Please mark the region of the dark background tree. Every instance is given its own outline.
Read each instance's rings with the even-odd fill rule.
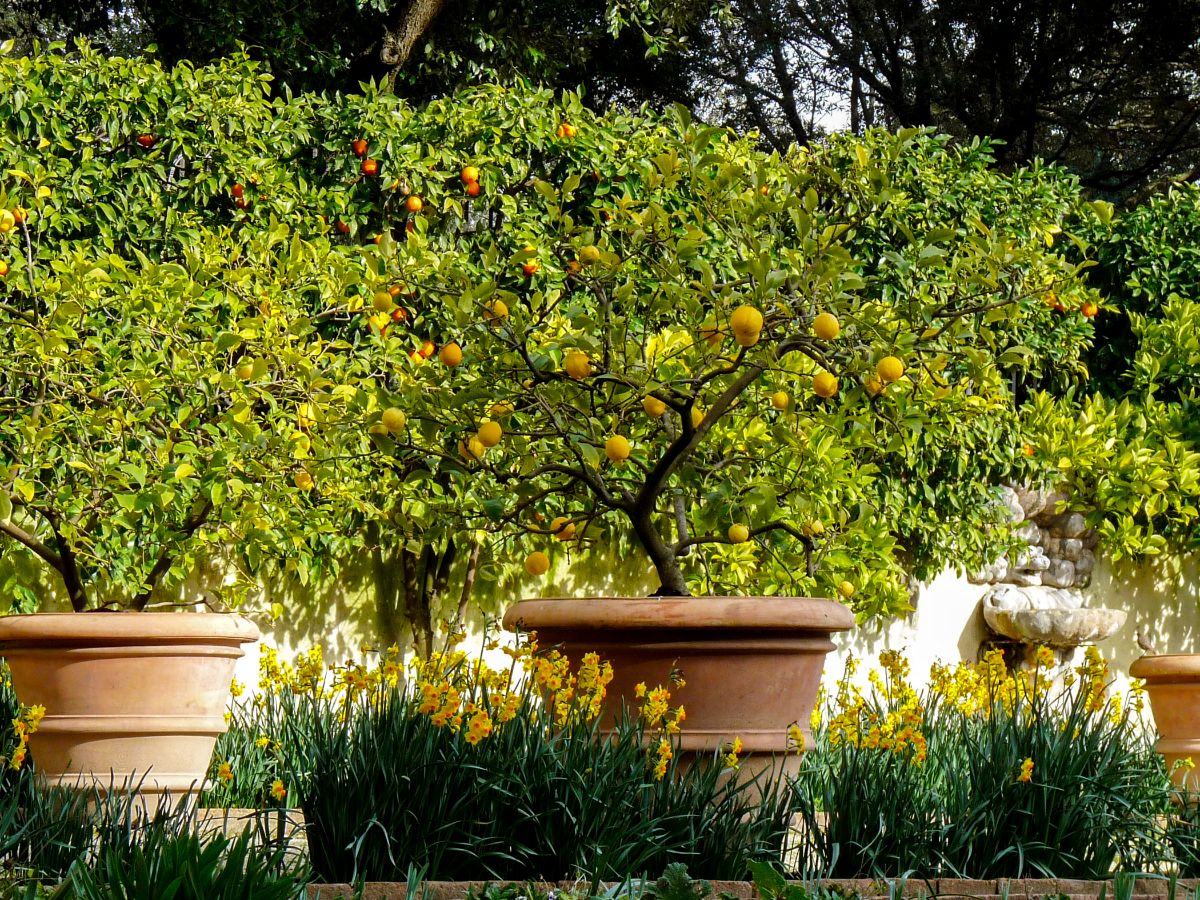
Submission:
[[[242,49],[266,64],[280,85],[295,91],[356,91],[360,82],[374,79],[389,84],[396,93],[418,101],[445,95],[472,82],[525,78],[563,88],[583,87],[590,104],[694,102],[695,97],[683,57],[647,58],[643,36],[630,29],[614,37],[606,25],[604,0],[563,3],[552,0],[489,3],[482,0],[376,0],[370,4],[346,0],[316,0],[299,4],[285,0],[210,0],[201,4],[170,0],[15,0],[0,16],[0,34],[16,37],[18,54],[31,52],[34,43],[85,37],[106,50],[123,54],[136,53],[153,45],[159,58],[171,64],[185,59],[200,64]]]
[[[857,131],[872,126],[930,126],[960,137],[989,136],[1006,142],[998,150],[998,163],[1006,168],[1037,158],[1067,165],[1093,191],[1118,199],[1165,175],[1194,175],[1200,168],[1200,2],[1196,0],[939,0],[728,0],[696,29],[686,53],[689,67],[703,82],[706,98],[735,121],[756,126],[776,148],[819,137],[824,122]],[[832,123],[827,117],[831,108],[842,111]]]

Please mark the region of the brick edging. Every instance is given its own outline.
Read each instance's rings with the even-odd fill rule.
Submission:
[[[1111,900],[1114,896],[1113,882],[1070,879],[991,879],[985,880],[939,879],[928,881],[909,879],[904,883],[902,895],[907,898],[936,897],[969,897],[981,900],[1039,900],[1044,897],[1065,897],[1071,900],[1096,900],[1102,893]],[[523,885],[529,882],[453,882],[431,881],[422,883],[423,900],[462,900],[469,889],[479,890],[488,884],[505,885],[512,884]],[[887,898],[890,894],[887,880],[855,879],[821,880],[820,885],[864,898]],[[1151,900],[1168,897],[1169,882],[1166,877],[1150,878],[1135,878],[1131,900]],[[407,900],[407,885],[401,882],[369,882],[363,895],[364,900]],[[309,886],[308,900],[340,900],[356,897],[354,888],[347,884],[322,884]],[[753,883],[742,881],[711,881],[714,894],[728,894],[740,900],[756,900],[757,896]],[[1200,886],[1200,879],[1177,879],[1176,896],[1182,900],[1189,900]],[[536,886],[546,891],[553,889],[578,889],[587,882],[535,882]]]

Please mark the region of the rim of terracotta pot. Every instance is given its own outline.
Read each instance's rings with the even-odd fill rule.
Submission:
[[[1141,678],[1149,678],[1179,676],[1200,677],[1200,654],[1192,653],[1179,653],[1175,654],[1159,654],[1142,656],[1132,663],[1129,670],[1131,676]]]
[[[146,611],[94,612],[79,613],[42,613],[0,616],[0,646],[16,643],[28,644],[118,640],[130,637],[155,641],[215,640],[249,644],[259,639],[260,633],[256,625],[241,615],[229,613]]]
[[[510,630],[522,623],[540,628],[651,629],[676,628],[703,629],[769,629],[795,631],[847,631],[855,625],[854,615],[847,607],[831,599],[803,597],[701,597],[617,597],[541,598],[520,600],[506,611],[502,624]]]

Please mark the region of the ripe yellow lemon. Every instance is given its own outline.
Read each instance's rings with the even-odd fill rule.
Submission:
[[[503,433],[500,424],[494,421],[490,421],[482,424],[479,428],[477,434],[477,438],[484,447],[489,448],[496,446],[500,442]]]
[[[294,484],[296,488],[302,491],[308,491],[312,489],[315,483],[313,477],[308,472],[302,471],[295,475],[294,480]]]
[[[501,299],[494,299],[489,305],[485,312],[485,319],[494,324],[497,324],[508,317],[509,313],[507,305]]]
[[[0,278],[1,278],[7,275],[9,271],[9,266],[6,261],[0,260]]]
[[[872,396],[876,396],[884,390],[885,386],[877,375],[872,374],[867,377],[864,385],[868,393]]]
[[[473,436],[468,440],[464,441],[460,441],[459,450],[463,459],[469,462],[481,460],[485,454],[487,449],[477,436]]]
[[[666,404],[661,400],[653,396],[646,396],[643,401],[643,407],[646,413],[653,417],[661,416],[666,410]]]
[[[564,358],[563,369],[570,377],[576,380],[581,380],[588,377],[591,373],[591,363],[587,354],[581,351],[575,350],[567,353]]]
[[[822,340],[830,341],[835,339],[840,332],[840,324],[837,318],[833,315],[824,311],[816,317],[813,322],[813,332],[816,337]]]
[[[691,419],[693,428],[698,428],[703,420],[705,415],[705,411],[698,407],[693,407],[691,413]]]
[[[838,391],[838,380],[835,376],[828,372],[823,371],[814,376],[813,381],[813,391],[819,396],[823,398],[832,398]]]
[[[838,591],[841,596],[846,599],[850,599],[855,594],[855,587],[850,581],[842,580],[838,586]]]
[[[387,291],[379,291],[374,294],[372,301],[373,308],[378,312],[390,312],[394,306],[394,300],[391,294]]]
[[[881,381],[885,384],[890,384],[900,379],[904,375],[905,368],[901,360],[894,356],[887,356],[879,361],[876,368],[876,372]]]
[[[395,433],[403,430],[406,424],[406,414],[401,409],[394,407],[389,407],[383,411],[381,418],[381,422],[386,429],[391,433]]]
[[[528,574],[535,577],[539,577],[546,574],[549,570],[550,562],[548,557],[543,551],[534,551],[527,556],[524,562],[524,566]]]
[[[588,245],[580,249],[578,256],[579,261],[582,265],[587,266],[594,265],[599,262],[601,257],[600,250],[594,245]]]
[[[747,526],[741,523],[735,523],[728,528],[727,535],[730,542],[735,544],[744,542],[749,539],[749,530]]]
[[[615,435],[607,439],[605,446],[605,451],[607,456],[611,461],[619,463],[624,461],[630,456],[631,448],[628,439],[620,435]]]
[[[721,344],[725,338],[725,334],[724,330],[714,323],[705,323],[699,328],[698,333],[700,337],[710,346],[717,346]]]
[[[730,318],[730,326],[734,334],[735,339],[740,346],[751,347],[758,343],[763,325],[763,316],[754,306],[744,305],[735,310]]]
[[[790,398],[787,392],[783,391],[778,391],[772,394],[771,399],[772,406],[777,410],[783,411],[787,409],[790,402]]]
[[[550,527],[550,531],[561,541],[566,541],[570,540],[575,536],[576,530],[576,525],[565,517],[557,517],[552,520]]]
[[[12,230],[16,223],[16,219],[10,211],[5,209],[0,211],[0,233],[6,233]]]
[[[494,403],[490,408],[488,414],[493,418],[500,418],[508,415],[513,412],[515,407],[511,402],[505,401]]]

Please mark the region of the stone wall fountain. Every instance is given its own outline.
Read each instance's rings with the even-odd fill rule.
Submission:
[[[1088,529],[1081,513],[1057,512],[1058,504],[1067,497],[1058,491],[1042,491],[1016,486],[1003,486],[1001,499],[1016,530],[1015,534],[1028,545],[1010,559],[1006,556],[968,577],[974,583],[992,585],[982,599],[984,620],[999,637],[998,643],[1013,642],[1031,647],[1043,643],[1063,652],[1059,656],[1066,656],[1078,646],[1102,642],[1117,632],[1125,623],[1126,611],[1104,608],[1085,608],[1081,588],[1088,584],[1095,564],[1096,532]]]

